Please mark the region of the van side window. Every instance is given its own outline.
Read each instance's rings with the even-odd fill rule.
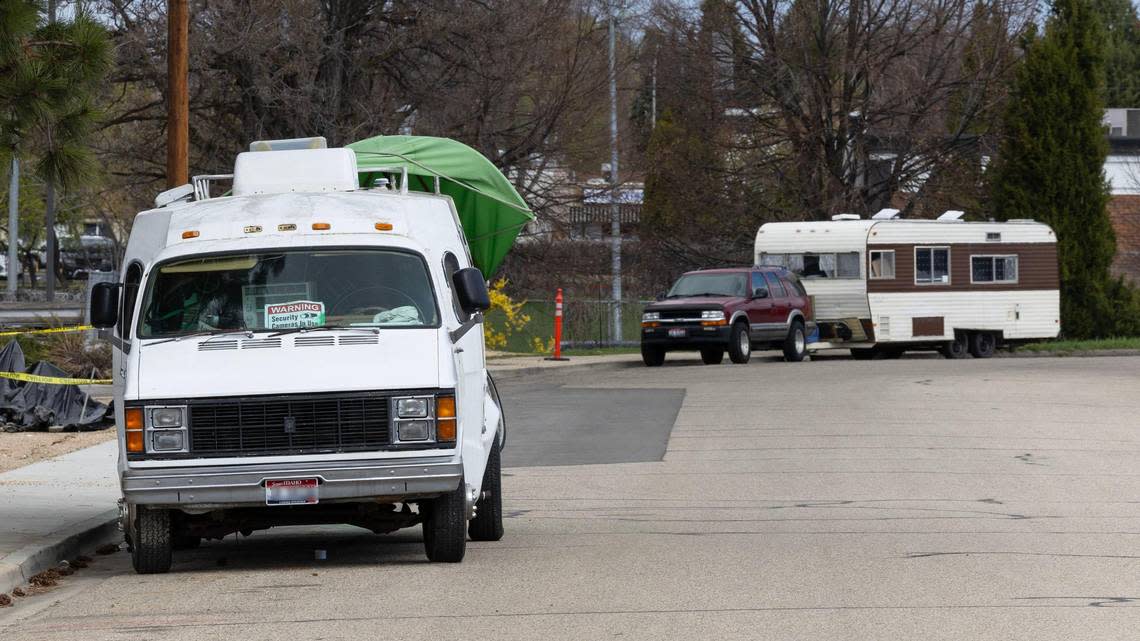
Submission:
[[[777,275],[769,272],[764,274],[768,281],[769,285],[770,296],[774,298],[782,298],[786,295],[783,287]]]
[[[129,340],[133,321],[133,315],[143,270],[140,263],[134,261],[127,270],[122,293],[122,309],[119,317],[118,334],[124,340]]]
[[[455,313],[460,322],[467,322],[470,318],[470,314],[467,314],[461,307],[455,292],[452,277],[460,268],[457,257],[451,251],[444,254],[443,263],[446,287],[451,294],[452,305]]]

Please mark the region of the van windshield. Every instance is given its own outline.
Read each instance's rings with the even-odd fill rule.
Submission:
[[[696,273],[694,274],[687,274],[678,279],[668,293],[667,298],[709,296],[747,296],[747,275],[743,273]]]
[[[138,336],[145,338],[167,337],[200,332],[244,330],[265,331],[322,327],[428,327],[438,325],[437,306],[424,258],[412,253],[389,250],[333,250],[315,249],[224,255],[165,263],[155,269],[143,303]]]

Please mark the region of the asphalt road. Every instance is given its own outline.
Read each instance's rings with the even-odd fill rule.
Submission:
[[[670,362],[664,367],[548,373],[504,385],[509,411],[529,424],[512,430],[510,448],[523,453],[505,473],[506,537],[498,543],[471,543],[461,565],[426,564],[418,529],[381,537],[344,527],[283,529],[210,544],[177,556],[173,574],[141,577],[130,573],[125,553],[101,559],[54,590],[0,612],[0,639],[105,639],[566,639],[1133,639],[1140,623],[1140,357],[963,360],[915,359],[863,362],[841,359],[794,364],[759,359],[746,366]],[[609,443],[620,455],[607,454],[605,447],[574,448],[566,433],[605,439],[593,420],[617,415],[608,430],[633,432]],[[626,423],[640,412],[660,418],[683,393],[672,431]],[[642,461],[552,466],[542,452],[560,462],[632,460]],[[663,460],[653,460],[654,444],[668,437]],[[328,561],[313,560],[317,548],[328,550]],[[644,439],[644,451],[629,447],[629,440]]]

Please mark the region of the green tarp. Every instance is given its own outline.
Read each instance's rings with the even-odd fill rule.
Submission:
[[[437,177],[440,192],[451,197],[454,202],[476,266],[489,278],[500,264],[524,225],[534,217],[528,206],[505,176],[484,156],[470,147],[452,139],[432,137],[391,135],[370,138],[347,145],[356,153],[361,187],[369,187],[379,177],[407,169],[410,191],[434,192]]]

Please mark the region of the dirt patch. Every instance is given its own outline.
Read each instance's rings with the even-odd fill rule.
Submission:
[[[114,428],[89,432],[0,432],[0,472],[4,472],[105,442],[114,439],[116,434]]]

